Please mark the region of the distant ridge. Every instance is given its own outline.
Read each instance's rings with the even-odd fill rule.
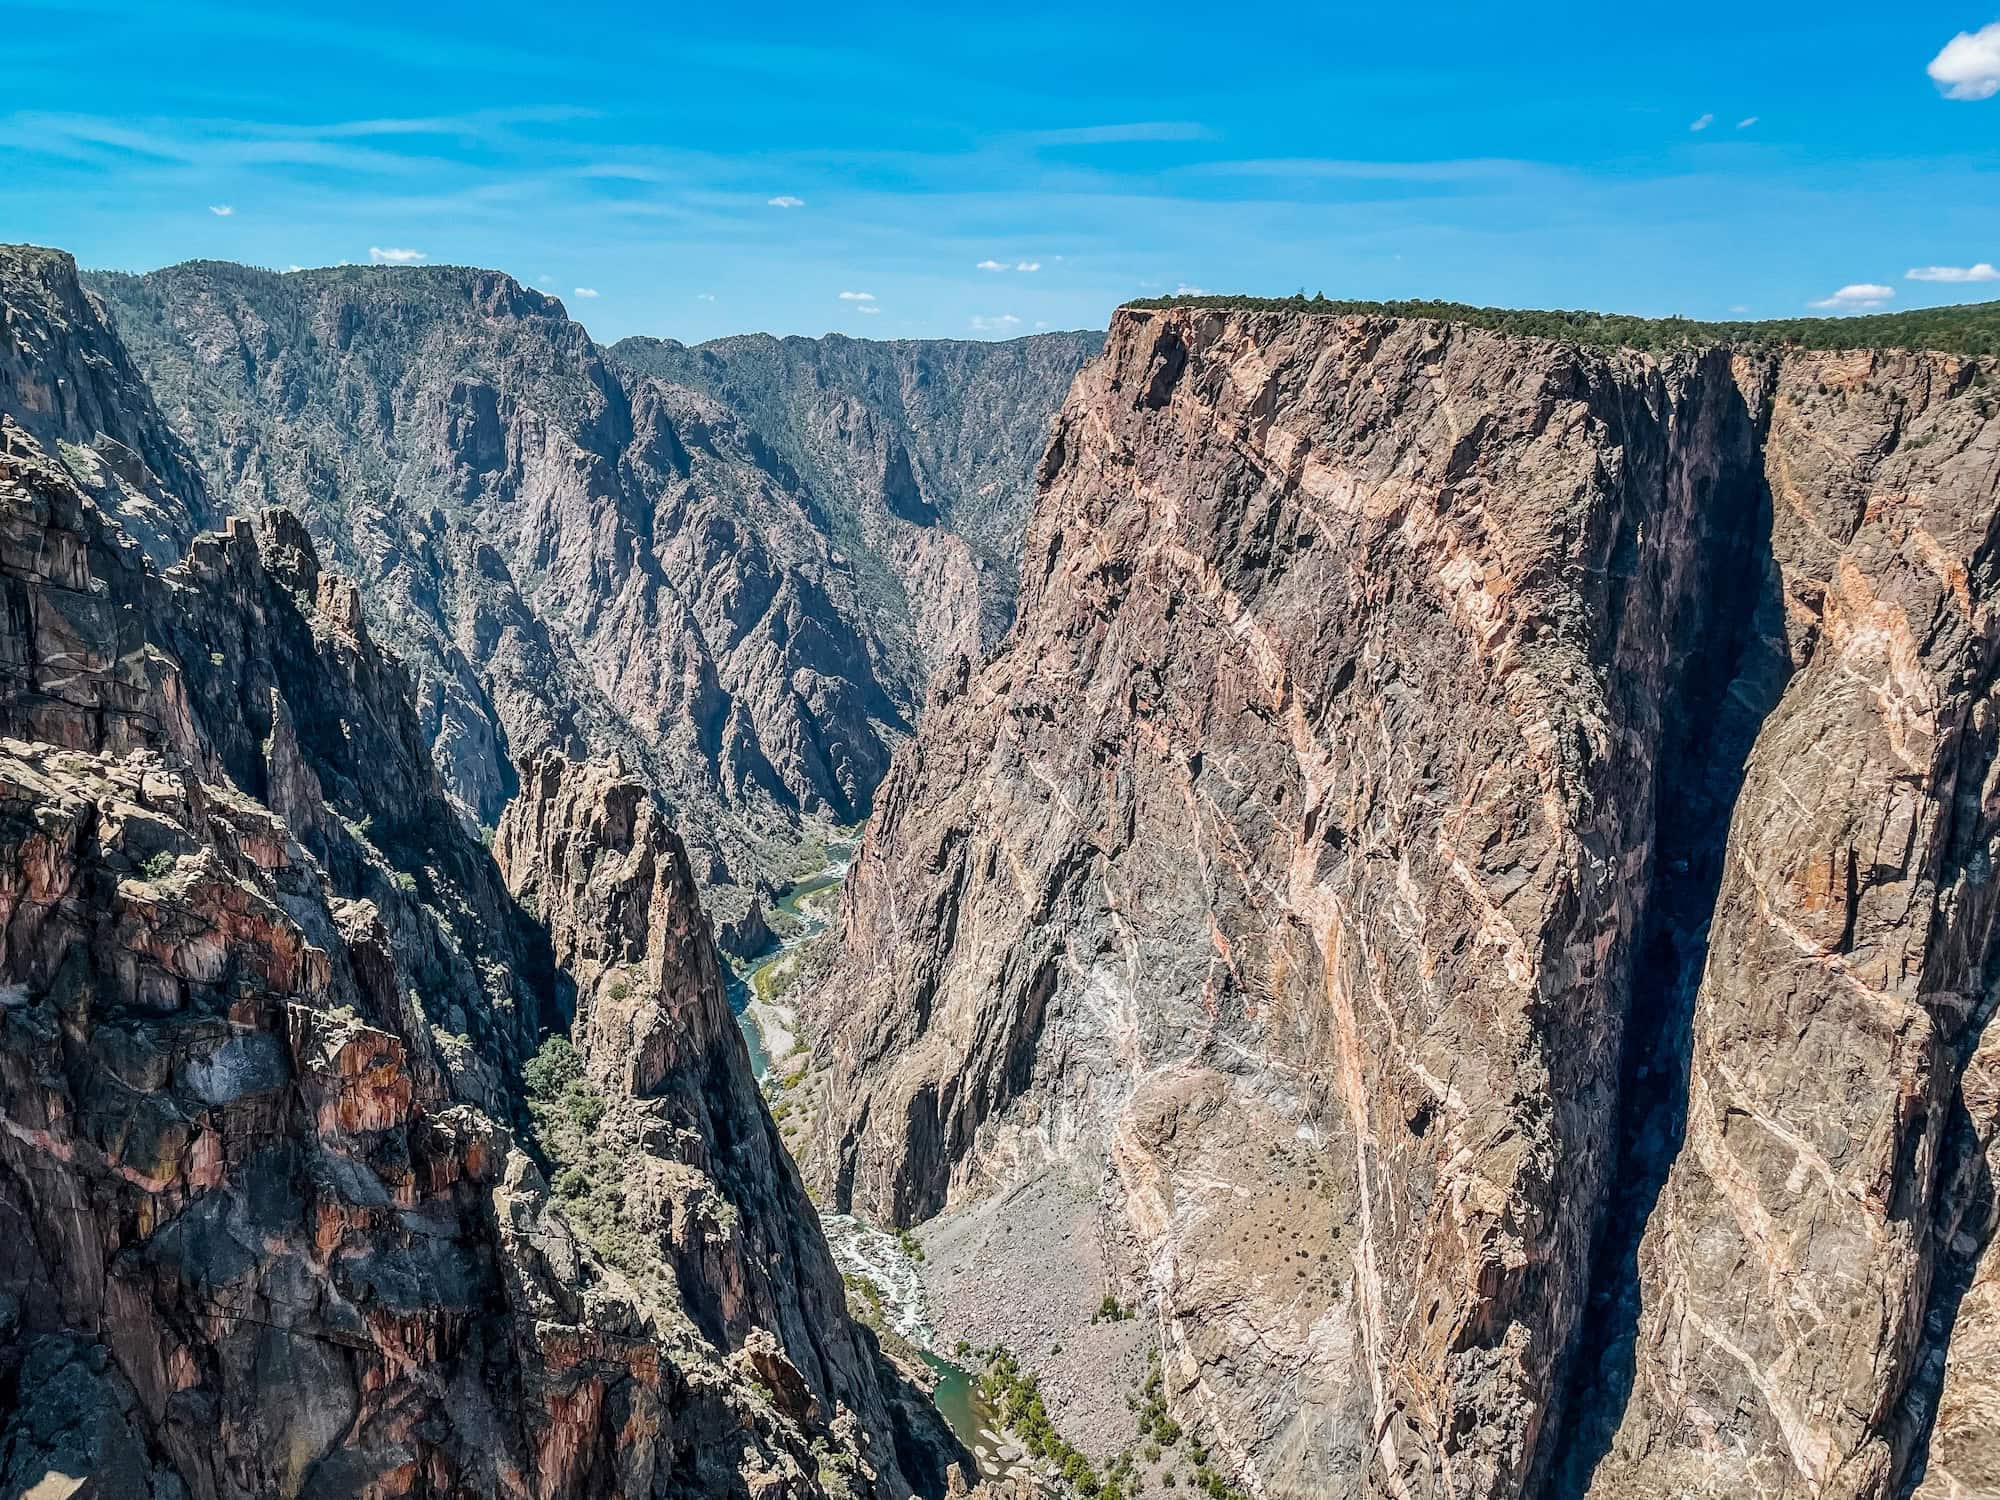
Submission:
[[[1827,349],[1898,348],[1982,356],[2000,353],[2000,300],[1858,316],[1729,321],[1705,321],[1674,317],[1654,319],[1582,310],[1539,310],[1484,307],[1433,300],[1371,301],[1295,296],[1276,298],[1204,293],[1128,301],[1120,310],[1158,310],[1190,308],[1339,315],[1374,314],[1460,323],[1507,333],[1583,344],[1652,349],[1719,343]]]

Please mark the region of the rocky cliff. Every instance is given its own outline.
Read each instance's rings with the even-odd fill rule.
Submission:
[[[0,408],[68,468],[79,486],[122,518],[125,528],[162,567],[178,559],[195,533],[214,519],[192,455],[159,418],[152,395],[108,324],[103,307],[81,286],[70,258],[32,247],[0,246]]]
[[[998,342],[947,340],[863,341],[835,335],[814,339],[745,335],[688,347],[670,340],[628,338],[610,350],[624,365],[703,392],[743,415],[807,483],[821,504],[829,532],[851,559],[862,587],[884,603],[878,612],[898,680],[918,703],[928,677],[960,655],[982,660],[1012,619],[1019,549],[1052,419],[1079,368],[1103,346],[1096,332],[1061,332]]]
[[[1044,1173],[1081,1177],[1098,1203],[1118,1287],[1152,1312],[1172,1407],[1257,1495],[1891,1495],[1930,1469],[1938,1493],[1974,1493],[1989,1472],[1992,1092],[1983,1047],[1992,960],[1994,555],[2000,452],[1991,363],[1941,355],[1688,348],[1654,355],[1514,337],[1427,320],[1183,309],[1119,314],[1105,355],[1077,380],[1044,464],[1013,633],[990,663],[945,682],[889,775],[847,888],[834,971],[808,998],[823,1070],[814,1175],[838,1203],[906,1225]]]
[[[445,268],[335,269],[279,275],[221,263],[193,263],[138,277],[94,277],[134,358],[225,509],[251,514],[274,503],[297,511],[328,554],[361,580],[372,624],[415,668],[419,703],[447,789],[471,822],[492,826],[515,789],[514,768],[549,751],[616,754],[670,804],[731,947],[750,952],[762,936],[752,894],[784,883],[805,824],[850,823],[865,815],[894,744],[909,730],[931,659],[978,647],[981,609],[1002,610],[1011,585],[941,517],[877,523],[908,486],[908,421],[887,437],[860,417],[810,450],[768,439],[749,418],[779,409],[725,400],[607,359],[556,301],[496,273]],[[965,494],[953,516],[1015,509],[1072,366],[1047,358],[1005,387],[1012,419],[984,442],[939,434],[934,445],[969,450],[954,469],[921,457],[930,505],[942,504],[940,473],[1005,495]],[[864,526],[841,483],[880,464],[890,472]],[[956,389],[933,399],[941,407],[977,394]],[[937,379],[962,375],[960,356]]]
[[[454,816],[403,666],[374,643],[356,585],[322,568],[305,526],[283,511],[192,538],[164,572],[9,412],[0,418],[0,1193],[14,1231],[0,1250],[0,1492],[153,1496],[885,1496],[937,1491],[956,1447],[846,1314],[823,1240],[750,1082],[684,852],[627,776],[544,758],[507,823],[507,877]],[[585,1121],[631,1156],[615,1210],[589,1194],[591,1157],[572,1153]],[[144,408],[92,419],[136,453],[171,451]],[[62,330],[13,325],[10,350],[63,350]],[[75,389],[74,370],[33,371],[15,390]],[[584,1074],[560,1076],[579,997]],[[638,1055],[607,1059],[614,1011]],[[601,965],[625,966],[604,993]]]

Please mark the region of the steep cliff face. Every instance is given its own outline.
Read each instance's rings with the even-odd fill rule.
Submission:
[[[26,431],[0,415],[0,1197],[16,1230],[0,1251],[0,1489],[156,1497],[884,1495],[941,1489],[937,1421],[847,1321],[826,1250],[725,1029],[713,954],[682,851],[647,820],[652,866],[604,870],[588,889],[549,882],[529,915],[452,813],[400,665],[372,642],[355,585],[322,571],[304,526],[284,512],[195,539],[164,574]],[[645,1147],[631,1186],[633,1236],[613,1240],[544,1169],[560,1142],[527,1086],[597,955],[630,945],[668,1010],[641,1026],[652,1065],[604,1081],[595,1105]],[[554,829],[589,806],[541,785],[510,825]]]
[[[159,418],[152,397],[108,323],[100,303],[80,286],[73,259],[60,252],[25,246],[0,246],[0,405],[105,508],[121,516],[126,529],[163,568],[177,559],[196,532],[213,520],[192,456]]]
[[[1960,1078],[1982,1030],[1990,931],[1990,544],[2000,452],[1988,367],[1947,356],[1595,351],[1424,321],[1180,310],[1118,315],[1106,354],[1074,387],[1044,467],[1014,632],[990,664],[945,684],[889,776],[846,892],[838,962],[809,1001],[826,1072],[815,1174],[838,1202],[906,1224],[1041,1171],[1086,1177],[1163,1341],[1169,1397],[1258,1494],[1886,1494],[1918,1464],[1946,1339],[1977,1354],[1975,1255],[1990,1221],[1974,1159],[1992,1135]],[[1976,1405],[1946,1375],[1940,1431]]]
[[[982,660],[1012,619],[1019,549],[1051,421],[1079,368],[1104,342],[1096,332],[1062,332],[1000,342],[941,340],[876,342],[831,335],[817,340],[746,335],[689,347],[667,340],[630,338],[613,347],[612,356],[625,365],[708,394],[744,416],[811,488],[836,544],[851,558],[861,588],[882,603],[877,612],[897,677],[915,702],[931,674],[960,656]]]
[[[362,580],[373,626],[413,664],[424,721],[450,793],[471,821],[491,826],[514,791],[514,769],[547,751],[617,754],[670,803],[728,941],[748,952],[761,936],[751,892],[783,883],[804,822],[861,818],[937,662],[982,651],[982,620],[1004,620],[1013,587],[1006,545],[1048,422],[1083,348],[1069,343],[983,360],[976,346],[891,346],[893,358],[848,354],[855,378],[785,370],[797,396],[768,397],[761,381],[656,379],[678,360],[608,361],[559,303],[495,273],[439,268],[272,273],[199,262],[147,275],[94,277],[137,361],[224,507],[247,514],[277,503],[297,511],[329,554]]]
[[[895,1434],[898,1448],[881,1456],[935,1489],[946,1461],[964,1457],[946,1430],[846,1314],[843,1288],[804,1189],[754,1084],[743,1037],[727,1007],[715,948],[701,915],[684,849],[645,785],[614,764],[578,764],[553,751],[529,770],[522,794],[503,817],[494,849],[511,887],[530,910],[547,915],[555,962],[574,988],[576,1077],[555,1107],[582,1114],[557,1130],[557,1150],[575,1170],[557,1177],[587,1233],[641,1277],[648,1258],[671,1267],[674,1278],[661,1297],[719,1347],[731,1348],[791,1416],[848,1412],[841,1435],[852,1445],[863,1434]]]
[[[781,861],[801,815],[849,821],[864,812],[906,718],[881,681],[881,644],[799,481],[729,412],[693,392],[615,373],[560,303],[488,271],[338,269],[285,276],[202,262],[144,276],[97,279],[140,366],[201,459],[212,491],[234,510],[282,503],[297,510],[332,554],[364,580],[373,623],[414,663],[427,726],[448,788],[476,821],[492,825],[513,790],[513,766],[555,750],[616,749],[674,805],[706,886],[749,886]]]

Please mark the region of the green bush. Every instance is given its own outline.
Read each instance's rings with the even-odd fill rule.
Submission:
[[[523,1083],[531,1099],[551,1101],[561,1096],[569,1087],[582,1080],[582,1058],[568,1038],[559,1034],[553,1034],[544,1041],[534,1057],[525,1064],[522,1071]]]

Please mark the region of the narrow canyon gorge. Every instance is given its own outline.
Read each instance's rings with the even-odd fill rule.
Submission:
[[[632,337],[600,348],[559,300],[496,272],[429,265],[274,272],[206,260],[128,276],[24,245],[0,248],[0,1203],[0,1498],[632,1500],[1122,1500],[1188,1490],[1219,1500],[1961,1499],[2000,1492],[2000,1040],[1990,1036],[2000,884],[2000,363],[1910,347],[1893,318],[1704,338],[1473,309],[1387,310],[1190,296],[1118,309],[1108,330],[992,341]]]

